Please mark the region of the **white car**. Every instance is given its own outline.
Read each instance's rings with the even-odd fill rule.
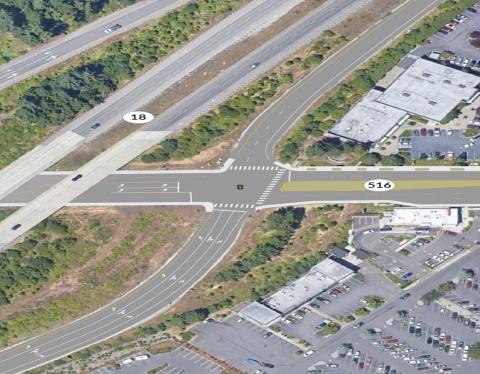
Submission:
[[[313,350],[307,350],[309,351],[305,351],[303,354],[304,357],[308,357],[312,355],[312,354],[316,352]]]

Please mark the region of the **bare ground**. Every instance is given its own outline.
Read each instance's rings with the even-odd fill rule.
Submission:
[[[120,257],[108,271],[102,274],[97,274],[99,282],[105,282],[114,277],[116,272],[130,262],[136,260],[139,250],[145,245],[151,243],[154,236],[160,232],[164,238],[148,262],[148,266],[123,283],[118,293],[119,296],[133,287],[158,269],[181,245],[199,223],[203,214],[199,213],[197,209],[189,207],[136,207],[120,208],[97,207],[93,208],[65,208],[55,215],[75,224],[77,233],[87,240],[96,241],[93,235],[86,226],[91,219],[101,219],[103,224],[113,229],[113,235],[106,243],[97,245],[96,255],[80,268],[73,269],[69,274],[54,282],[42,286],[37,293],[16,298],[13,304],[0,307],[0,321],[15,313],[36,309],[60,297],[77,293],[82,287],[82,278],[88,276],[98,263],[109,256],[131,229],[133,222],[142,216],[154,214],[161,214],[157,220],[141,235],[134,242],[128,256]],[[88,309],[93,310],[101,305],[90,305]],[[168,219],[161,221],[160,217],[167,217]],[[103,300],[104,304],[110,300]],[[172,224],[173,220],[178,223]]]

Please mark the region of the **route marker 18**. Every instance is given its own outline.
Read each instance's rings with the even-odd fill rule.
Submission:
[[[368,190],[374,192],[383,192],[391,190],[395,188],[395,184],[391,181],[383,179],[376,179],[365,182],[364,187]]]
[[[152,121],[154,117],[152,113],[141,111],[136,111],[127,113],[123,116],[123,120],[130,123],[137,124],[142,124],[147,123]]]

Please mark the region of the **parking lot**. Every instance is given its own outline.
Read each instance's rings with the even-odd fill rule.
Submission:
[[[472,60],[478,61],[478,50],[471,45],[468,39],[471,33],[476,30],[480,29],[480,12],[474,13],[468,11],[463,13],[469,18],[462,21],[464,22],[453,22],[452,25],[456,29],[452,30],[447,30],[447,34],[440,32],[430,38],[431,43],[416,49],[414,53],[418,55],[427,55],[433,51],[452,51],[455,55]],[[479,9],[478,4],[475,9]]]
[[[356,231],[364,229],[371,227],[376,228],[378,228],[379,224],[379,215],[376,215],[366,214],[364,215],[357,215],[352,217],[352,228],[355,232]]]
[[[403,152],[410,152],[412,159],[427,160],[450,160],[454,159],[473,160],[480,158],[480,140],[463,136],[462,130],[454,130],[435,128],[437,129],[429,129],[425,132],[415,130],[411,137],[399,139],[399,150]]]
[[[262,370],[267,373],[285,373],[281,369],[295,360],[300,360],[304,357],[294,354],[300,349],[274,334],[268,334],[268,330],[262,328],[238,317],[234,316],[226,319],[224,322],[213,322],[197,326],[194,330],[197,336],[193,342],[193,344],[203,350],[207,351],[241,370],[247,373],[253,373],[257,370]],[[273,365],[273,368],[262,366],[258,363],[265,363],[269,365]]]
[[[180,347],[171,352],[162,353],[139,360],[135,360],[121,365],[119,369],[108,367],[101,368],[95,371],[94,374],[146,374],[149,370],[158,369],[158,374],[219,374],[224,370],[223,368],[207,358],[191,350],[184,347]]]
[[[360,301],[367,296],[379,296],[385,300],[389,300],[391,296],[396,290],[395,286],[387,280],[372,267],[366,264],[362,266],[361,274],[362,272],[364,279],[360,280],[356,278],[352,278],[342,284],[349,288],[347,290],[340,286],[334,288],[341,292],[334,293],[333,290],[322,293],[310,303],[310,308],[316,309],[326,316],[337,317],[352,315],[355,310],[366,305]]]

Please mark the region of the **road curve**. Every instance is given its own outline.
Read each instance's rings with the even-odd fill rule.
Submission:
[[[247,213],[228,211],[215,211],[208,215],[204,222],[171,259],[151,277],[119,299],[88,315],[71,323],[37,337],[0,351],[0,373],[5,374],[20,373],[42,365],[88,346],[109,338],[140,324],[163,312],[206,275],[211,268],[223,258],[236,239]]]

